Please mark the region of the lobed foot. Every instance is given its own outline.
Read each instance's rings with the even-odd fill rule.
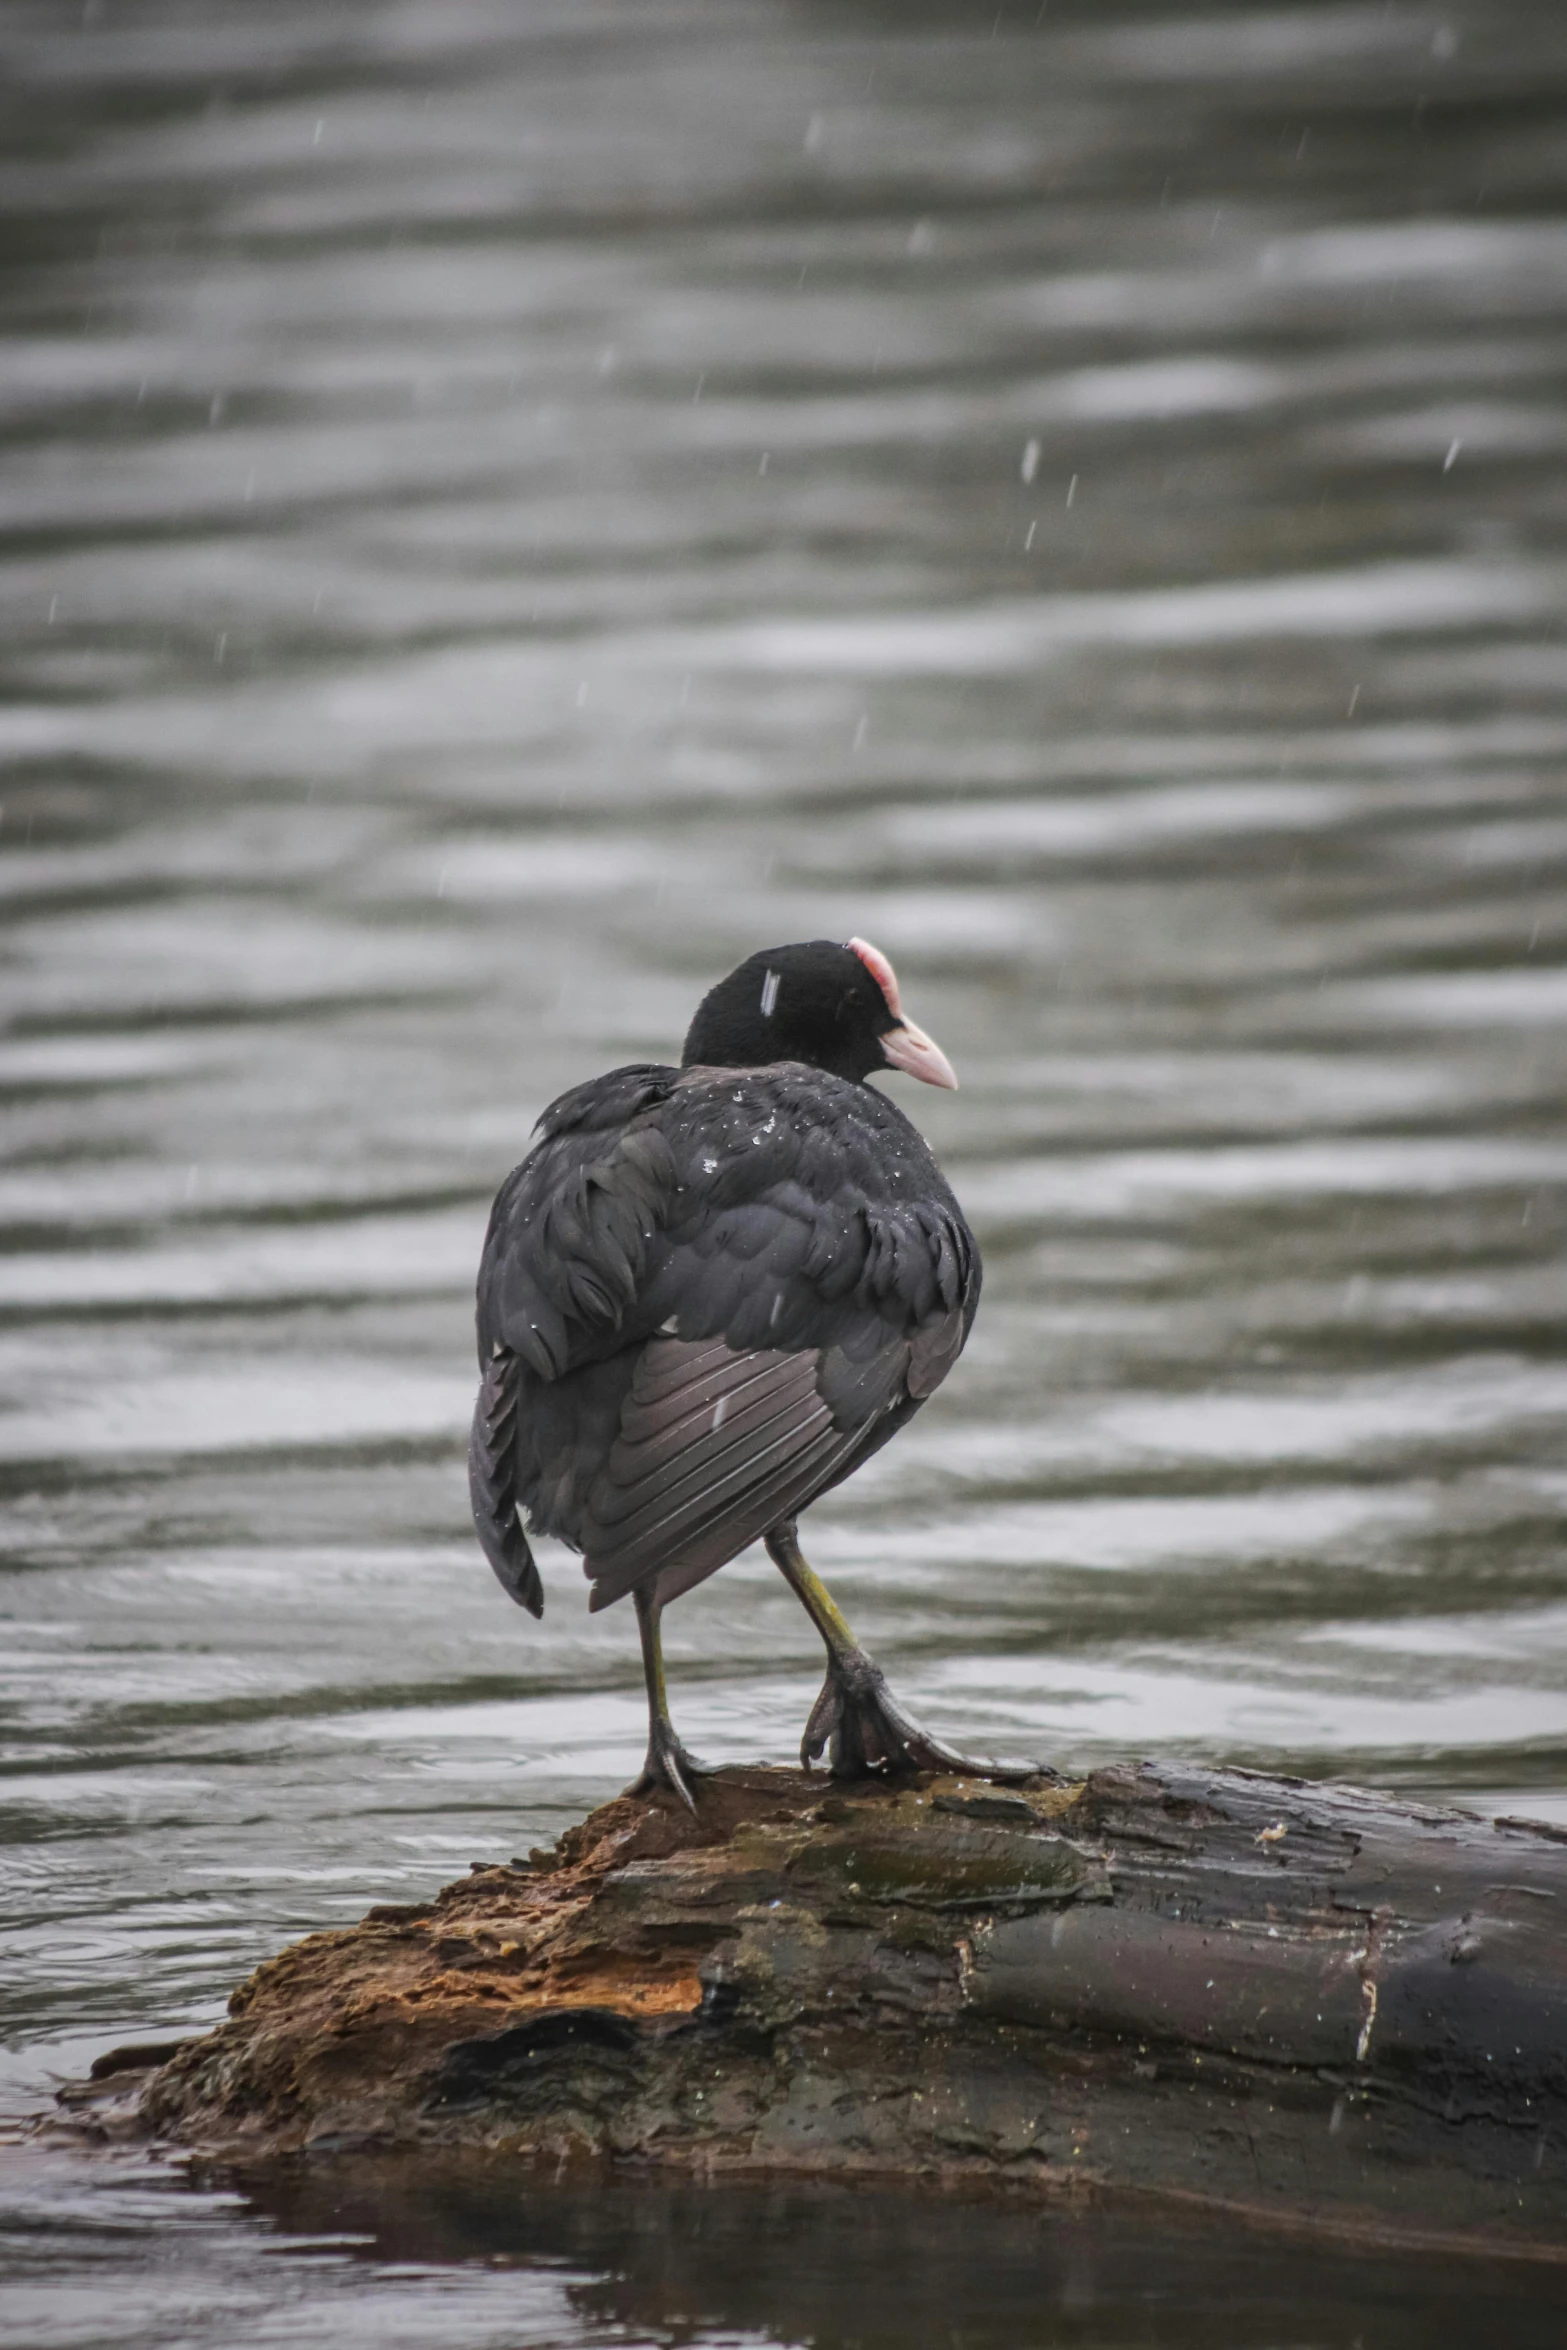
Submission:
[[[828,1750],[831,1775],[845,1779],[863,1778],[880,1769],[887,1772],[936,1771],[1001,1781],[1031,1779],[1049,1775],[1046,1766],[1022,1761],[966,1756],[920,1727],[897,1703],[880,1668],[865,1651],[855,1648],[844,1656],[831,1655],[826,1680],[807,1721],[800,1749],[802,1767],[808,1769]]]
[[[647,1754],[641,1774],[624,1792],[630,1796],[646,1796],[662,1789],[672,1792],[694,1817],[698,1811],[692,1784],[697,1779],[710,1773],[712,1768],[693,1756],[683,1745],[671,1726],[667,1723],[650,1731]]]

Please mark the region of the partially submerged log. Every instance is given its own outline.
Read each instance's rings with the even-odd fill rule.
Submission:
[[[374,1909],[358,1927],[311,1937],[263,1965],[233,1997],[228,2023],[173,2050],[115,2052],[76,2109],[85,2123],[99,2104],[165,2141],[237,2159],[372,2148],[485,2148],[504,2158],[673,2165],[698,2172],[962,2177],[1035,2193],[1092,2188],[1196,2201],[1347,2233],[1563,2255],[1567,2242],[1567,1836],[1547,1827],[1416,1808],[1351,1790],[1178,1765],[1145,1765],[1011,1788],[958,1777],[842,1786],[794,1771],[737,1768],[704,1780],[696,1822],[671,1802],[616,1799],[529,1862],[481,1868],[425,1905]]]

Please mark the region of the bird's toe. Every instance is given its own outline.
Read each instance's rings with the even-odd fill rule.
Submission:
[[[931,1734],[903,1710],[893,1696],[882,1671],[862,1649],[831,1660],[826,1681],[808,1719],[801,1747],[802,1765],[807,1768],[829,1749],[831,1775],[843,1779],[861,1778],[876,1772],[897,1773],[927,1771],[1002,1780],[1023,1780],[1055,1775],[1037,1763],[967,1756]]]
[[[801,1767],[808,1771],[821,1757],[837,1734],[843,1716],[843,1694],[834,1676],[830,1673],[814,1703],[803,1732],[800,1748]]]
[[[671,1792],[694,1818],[698,1809],[692,1783],[710,1773],[712,1767],[691,1754],[672,1732],[667,1737],[652,1736],[641,1774],[625,1791],[628,1796],[646,1797],[661,1791]]]

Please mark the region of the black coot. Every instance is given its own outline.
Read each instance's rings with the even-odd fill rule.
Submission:
[[[631,1592],[639,1615],[651,1735],[638,1791],[667,1785],[690,1805],[695,1763],[668,1718],[659,1639],[660,1611],[761,1536],[826,1642],[828,1674],[801,1741],[807,1764],[830,1744],[833,1772],[964,1763],[904,1716],[796,1544],[796,1515],[894,1435],[945,1377],[967,1338],[981,1290],[980,1254],[956,1201],[914,1126],[865,1078],[889,1066],[941,1087],[957,1085],[946,1056],[903,1013],[891,963],[865,941],[791,944],[754,955],[709,992],[692,1022],[680,1066],[625,1066],[567,1092],[542,1115],[538,1145],[504,1183],[493,1208],[478,1280],[480,1389],[469,1456],[478,1537],[500,1581],[519,1604],[541,1615],[543,1590],[521,1521],[582,1551],[595,1611]]]

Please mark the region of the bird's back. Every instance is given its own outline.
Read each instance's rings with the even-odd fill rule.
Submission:
[[[793,1062],[746,1069],[627,1067],[573,1090],[543,1115],[540,1142],[499,1192],[478,1279],[478,1335],[486,1386],[514,1398],[510,1497],[537,1531],[557,1535],[584,1552],[598,1607],[652,1575],[663,1598],[691,1585],[858,1465],[932,1393],[964,1343],[980,1293],[979,1250],[925,1142],[894,1104],[870,1087]]]

